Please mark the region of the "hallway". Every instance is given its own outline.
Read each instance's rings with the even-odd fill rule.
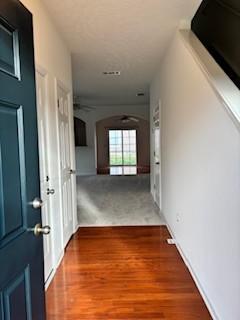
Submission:
[[[150,176],[146,174],[145,175],[129,176],[110,176],[108,175],[82,176],[77,177],[77,192],[78,214],[78,219],[80,226],[124,226],[157,225],[161,225],[165,224],[164,219],[160,214],[158,209],[154,203],[150,191]]]
[[[47,308],[48,320],[147,320],[158,320],[162,319],[173,320],[207,320],[211,318],[193,281],[175,246],[167,244],[166,240],[170,236],[165,226],[158,227],[126,227],[104,228],[81,228],[68,245],[65,256],[47,292]]]

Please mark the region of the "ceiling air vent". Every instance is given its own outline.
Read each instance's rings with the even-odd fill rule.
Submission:
[[[103,75],[112,76],[120,76],[121,72],[119,71],[105,71],[104,70]]]

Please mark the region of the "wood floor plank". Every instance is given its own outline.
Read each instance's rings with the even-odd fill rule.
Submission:
[[[166,239],[171,237],[165,225],[158,227],[135,227],[81,228],[68,245],[65,256],[47,292],[47,320],[145,320],[149,319],[154,320],[207,320],[212,319],[190,275],[175,246],[167,244]]]

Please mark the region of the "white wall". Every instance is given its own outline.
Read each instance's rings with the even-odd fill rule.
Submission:
[[[95,131],[97,121],[108,117],[120,115],[134,115],[147,120],[149,119],[149,105],[124,105],[120,106],[114,105],[116,106],[99,106],[95,107],[92,111],[88,112],[81,110],[77,110],[74,112],[75,116],[81,119],[86,122],[87,140],[87,147],[76,147],[76,165],[77,175],[87,175],[96,174],[96,168]]]
[[[175,38],[165,57],[160,70],[151,86],[151,111],[161,97],[162,104],[162,188],[163,212],[167,221],[192,269],[216,317],[222,320],[236,320],[240,319],[239,299],[240,295],[240,236],[239,228],[240,224],[240,133],[218,97],[190,52],[185,46],[179,34]],[[176,221],[179,214],[179,222]]]
[[[48,135],[49,149],[52,151],[49,153],[50,167],[50,178],[51,188],[55,188],[55,194],[51,197],[52,201],[51,202],[52,210],[55,216],[52,222],[52,230],[54,241],[54,253],[55,263],[58,262],[63,252],[61,237],[60,196],[59,181],[60,183],[59,168],[56,164],[60,163],[58,151],[57,136],[57,105],[55,87],[55,79],[60,80],[72,95],[71,55],[65,43],[44,6],[41,0],[21,0],[21,1],[33,15],[34,40],[35,52],[35,58],[36,66],[39,66],[47,72],[48,82],[48,103],[49,107],[48,112],[49,130]],[[75,164],[75,160],[73,156],[72,163],[74,169]],[[72,147],[74,150],[74,146],[72,143]]]

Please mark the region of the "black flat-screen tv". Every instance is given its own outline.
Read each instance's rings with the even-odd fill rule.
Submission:
[[[240,90],[240,0],[203,0],[191,23],[192,30],[214,58],[216,61],[237,86]]]

